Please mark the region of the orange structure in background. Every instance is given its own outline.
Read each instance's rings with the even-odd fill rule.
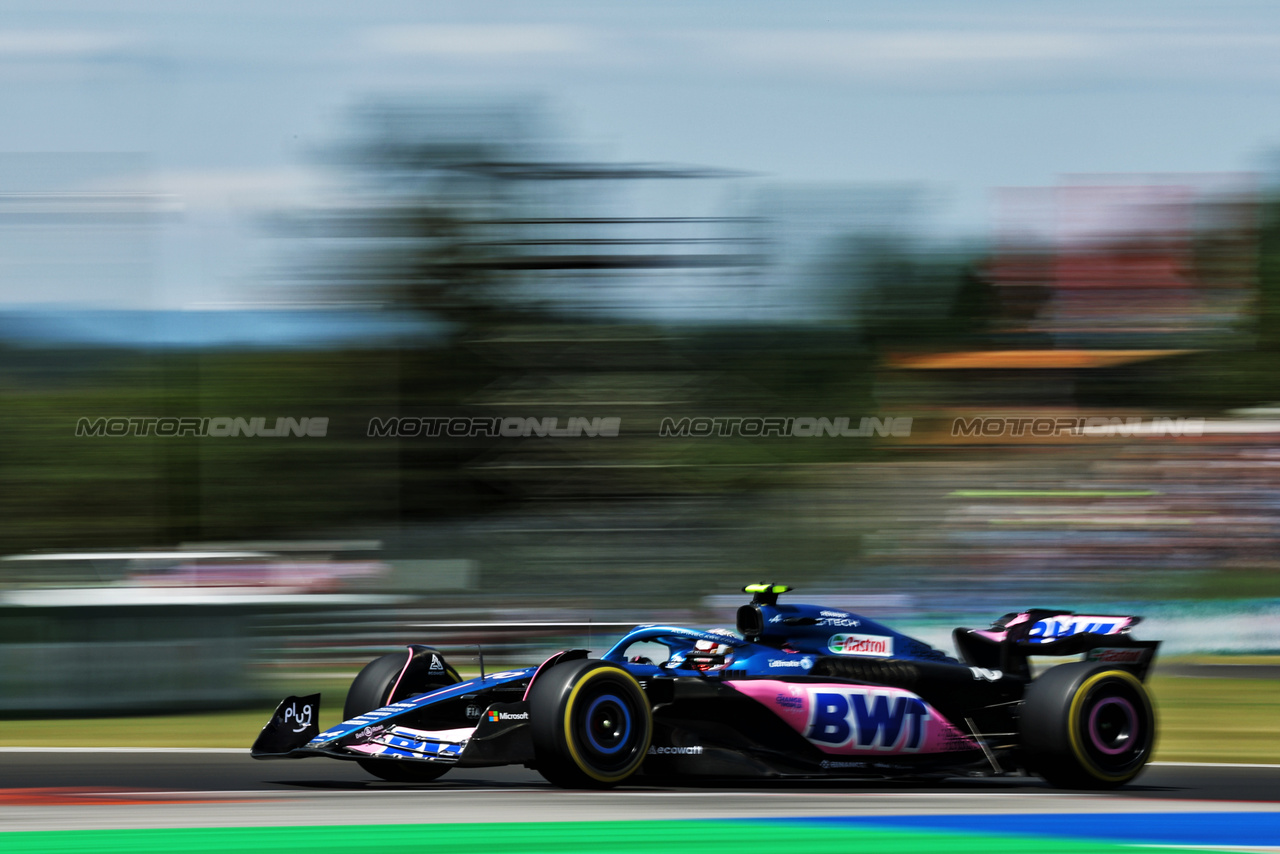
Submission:
[[[1109,367],[1188,353],[1195,351],[1174,349],[1160,350],[1100,350],[1062,349],[1058,350],[1001,350],[969,351],[916,355],[897,355],[888,357],[888,365],[894,368],[923,370],[1028,369],[1084,369]]]

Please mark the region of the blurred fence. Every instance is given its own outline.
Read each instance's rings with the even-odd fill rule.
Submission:
[[[0,644],[0,712],[56,712],[88,717],[109,712],[151,713],[158,711],[233,708],[257,701],[261,693],[253,685],[250,669],[252,638],[234,637],[219,641],[172,639],[132,642],[17,644]]]
[[[321,612],[270,619],[264,624],[256,663],[265,677],[294,679],[348,677],[375,657],[404,649],[406,643],[423,643],[441,650],[455,667],[464,670],[479,670],[481,653],[487,670],[535,664],[557,651],[570,648],[590,649],[594,655],[601,655],[620,636],[635,625],[653,621],[640,615],[634,620],[534,619],[507,621],[493,619],[493,613],[472,612],[470,619],[442,621],[439,609],[419,608],[387,612],[374,610]]]
[[[192,710],[237,707],[257,699],[252,672],[254,639],[252,609],[244,607],[192,606],[152,608],[79,605],[44,607],[7,606],[0,609],[4,637],[0,645],[0,712],[51,712],[89,716],[110,712],[147,712],[182,709]]]

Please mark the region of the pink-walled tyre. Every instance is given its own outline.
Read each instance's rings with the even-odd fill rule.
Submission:
[[[1122,785],[1137,777],[1151,757],[1155,742],[1156,722],[1153,705],[1143,683],[1131,672],[1089,662],[1079,662],[1053,667],[1029,685],[1020,711],[1020,728],[1027,767],[1054,785],[1065,788],[1104,789]]]

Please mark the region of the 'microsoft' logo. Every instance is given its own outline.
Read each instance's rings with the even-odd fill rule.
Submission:
[[[490,710],[487,714],[487,718],[490,722],[509,721],[526,721],[530,718],[528,712],[503,712]]]
[[[828,648],[831,652],[841,655],[848,655],[874,657],[888,657],[893,655],[893,637],[859,634],[836,634],[830,638]]]

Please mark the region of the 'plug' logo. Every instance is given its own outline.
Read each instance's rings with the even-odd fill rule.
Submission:
[[[291,718],[297,725],[292,731],[296,733],[302,732],[312,725],[312,720],[313,710],[310,704],[303,705],[299,711],[297,704],[291,704],[284,712],[284,723],[288,725]]]

